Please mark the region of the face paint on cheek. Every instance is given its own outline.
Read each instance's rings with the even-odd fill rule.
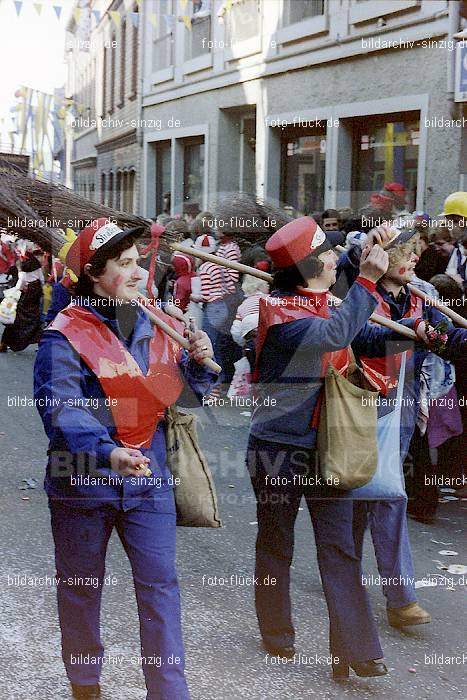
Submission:
[[[118,287],[122,284],[124,280],[124,276],[120,274],[117,274],[111,281],[112,289],[118,289]]]
[[[334,263],[330,261],[326,263],[325,264],[325,270],[329,271],[334,270]]]
[[[399,268],[398,273],[398,274],[402,276],[403,275],[406,273],[406,268],[402,266],[402,267]]]

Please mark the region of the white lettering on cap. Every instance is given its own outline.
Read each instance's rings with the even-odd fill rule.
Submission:
[[[316,230],[310,245],[310,250],[314,250],[320,246],[326,240],[326,236],[322,229],[317,225]]]
[[[116,224],[112,223],[108,223],[98,229],[94,235],[89,247],[91,250],[95,250],[101,247],[115,236],[122,231]]]

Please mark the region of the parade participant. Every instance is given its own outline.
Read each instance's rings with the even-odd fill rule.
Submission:
[[[370,526],[379,572],[383,580],[391,582],[382,588],[387,601],[387,613],[389,624],[397,628],[431,622],[431,617],[418,603],[414,585],[415,577],[407,525],[407,497],[404,492],[396,499],[354,500],[354,533],[357,551],[362,552],[365,529]],[[377,313],[395,321],[410,317],[417,322],[426,319],[434,327],[445,318],[434,306],[426,303],[408,289],[407,284],[414,281],[414,269],[419,257],[414,252],[418,245],[418,234],[414,231],[406,231],[398,239],[399,243],[391,248],[389,255],[389,268],[376,285],[376,296],[378,300]],[[397,456],[401,470],[415,428],[420,392],[420,380],[421,368],[428,352],[426,348],[415,352],[408,350],[405,357],[404,382],[401,404],[400,450]],[[381,392],[385,399],[378,407],[378,419],[395,410],[395,400],[403,355],[397,354],[382,358],[368,358],[362,348],[354,346],[357,357],[370,384]],[[386,244],[399,232],[388,226],[382,226],[369,233],[369,243],[376,241]],[[353,255],[349,252],[340,263],[351,270]],[[356,267],[353,274],[359,274]]]
[[[450,230],[456,242],[450,258],[446,268],[446,273],[462,286],[465,294],[467,287],[467,192],[456,192],[449,195],[444,202],[443,214],[450,226]]]
[[[15,288],[20,294],[16,309],[15,321],[5,327],[0,344],[0,352],[5,353],[9,348],[15,352],[23,350],[31,344],[38,342],[41,331],[41,305],[43,293],[44,276],[39,258],[42,254],[41,248],[29,241],[21,241],[18,248],[20,263],[20,270]]]
[[[331,312],[332,298],[328,291],[335,280],[337,258],[326,236],[313,219],[302,217],[280,228],[269,240],[266,247],[276,269],[271,297],[261,301],[255,374],[257,405],[253,413],[247,455],[247,463],[257,502],[258,532],[256,546],[256,610],[264,646],[270,653],[292,658],[295,652],[289,585],[294,543],[294,525],[302,496],[306,498],[315,533],[318,561],[330,619],[330,648],[334,658],[333,674],[336,679],[348,676],[349,664],[359,676],[380,676],[388,672],[381,660],[382,652],[366,593],[362,585],[361,559],[356,555],[352,532],[352,501],[343,497],[344,492],[322,483],[318,474],[305,484],[300,473],[304,464],[309,475],[316,458],[316,438],[324,376],[330,363],[340,373],[345,373],[350,361],[349,345],[360,332],[369,352],[382,355],[390,338],[398,348],[400,338],[391,331],[371,327],[365,323],[376,307],[375,284],[387,268],[388,256],[378,245],[366,250],[361,261],[360,275],[342,304]],[[277,581],[274,586],[264,585],[269,578]]]
[[[175,557],[175,510],[172,480],[166,458],[165,409],[178,399],[185,380],[198,397],[208,393],[215,376],[200,363],[213,355],[209,339],[201,330],[191,335],[189,353],[150,322],[145,313],[135,304],[140,276],[135,242],[138,230],[123,230],[106,219],[97,219],[82,231],[67,253],[66,264],[78,277],[75,299],[43,333],[34,369],[35,399],[50,443],[45,488],[49,498],[57,575],[57,590],[63,661],[76,698],[99,698],[103,653],[99,621],[106,552],[110,535],[115,527],[132,566],[140,623],[142,666],[146,682],[148,700],[189,699],[184,673],[184,658]],[[181,324],[153,308],[168,324],[180,331]],[[97,579],[100,585],[91,588],[82,582]]]

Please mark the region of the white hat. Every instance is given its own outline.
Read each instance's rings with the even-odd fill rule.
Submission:
[[[355,245],[359,245],[362,249],[364,245],[367,238],[367,234],[361,231],[354,230],[348,233],[346,237],[346,248],[350,248]]]

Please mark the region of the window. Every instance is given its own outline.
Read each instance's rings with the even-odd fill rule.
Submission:
[[[284,24],[294,24],[309,18],[324,14],[324,0],[288,0],[285,7],[284,20]]]
[[[384,183],[397,182],[405,186],[407,193],[406,207],[411,211],[415,209],[419,146],[420,125],[418,112],[393,115],[385,115],[354,120],[353,181],[352,185],[353,195],[352,207],[357,209],[369,204],[371,194],[379,192],[383,188]]]
[[[112,172],[108,174],[108,186],[107,199],[106,203],[108,207],[113,207],[113,186],[114,176]]]
[[[285,204],[291,206],[303,215],[310,215],[315,211],[324,209],[325,178],[326,138],[325,129],[285,129],[282,138],[281,198]]]
[[[107,111],[107,101],[106,97],[107,87],[107,81],[108,59],[108,54],[109,48],[104,46],[103,55],[103,70],[102,93],[102,115],[105,115]]]
[[[210,52],[209,43],[211,35],[211,27],[210,4],[208,0],[192,0],[192,30],[185,32],[185,53],[186,61]]]
[[[122,171],[118,171],[116,175],[115,199],[114,205],[116,209],[121,210],[122,190],[122,175],[123,175]]]
[[[131,86],[130,99],[134,98],[137,93],[138,65],[138,23],[135,23],[132,28],[132,46],[131,69]],[[134,13],[138,12],[138,7],[139,6],[135,5],[132,10]]]
[[[225,14],[226,24],[226,34],[230,43],[240,42],[257,37],[260,33],[260,4],[259,0],[237,0],[229,12]]]
[[[153,29],[153,71],[156,72],[167,68],[173,65],[173,39],[175,27],[175,17],[171,15],[172,5],[171,0],[159,0],[158,6],[159,10],[158,20],[156,25]]]
[[[103,204],[107,203],[106,202],[106,175],[105,173],[101,173],[100,184],[100,202]]]
[[[170,201],[171,185],[171,141],[162,141],[157,144],[156,149],[156,180],[155,184],[156,194],[156,215],[163,213],[170,213],[170,207],[167,203]]]
[[[112,113],[114,111],[115,103],[115,89],[116,67],[116,50],[112,47],[116,46],[116,35],[114,31],[111,38],[110,71],[110,96],[109,113]]]
[[[190,204],[190,207],[196,204],[201,212],[203,208],[204,176],[204,166],[205,154],[204,137],[197,137],[192,139],[186,139],[184,145],[184,162],[183,195],[184,205]]]
[[[121,22],[120,43],[120,93],[119,106],[123,106],[125,99],[125,89],[126,67],[126,19],[122,18]]]

